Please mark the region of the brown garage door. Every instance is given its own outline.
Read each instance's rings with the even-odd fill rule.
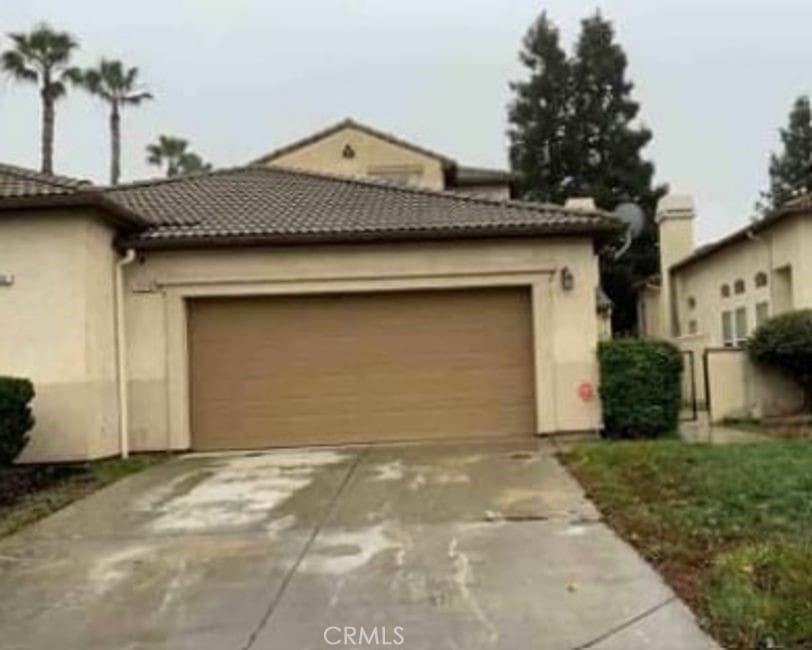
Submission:
[[[527,289],[501,288],[484,290],[420,291],[330,295],[200,299],[189,302],[189,325],[192,435],[194,449],[218,449],[530,434],[534,429],[534,403],[530,298]]]

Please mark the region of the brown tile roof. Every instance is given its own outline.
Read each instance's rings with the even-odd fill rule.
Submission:
[[[443,167],[450,167],[457,165],[455,161],[443,155],[399,138],[389,133],[383,132],[349,118],[346,119],[275,150],[256,159],[252,164],[265,164],[285,154],[318,141],[346,128],[353,128],[388,142],[438,160],[442,163]]]
[[[125,230],[139,229],[147,225],[143,218],[129,209],[106,198],[100,190],[87,181],[43,173],[7,164],[0,164],[0,211],[14,211],[25,210],[27,214],[32,214],[31,209],[87,207],[97,208],[100,217]]]
[[[751,236],[765,230],[782,221],[788,216],[806,213],[812,216],[812,194],[807,194],[793,199],[767,215],[717,240],[699,247],[689,256],[679,261],[671,267],[670,272],[681,270],[724,249],[728,246],[746,240]]]
[[[275,167],[248,166],[182,177],[142,182],[106,189],[104,194],[113,202],[141,215],[154,225],[125,243],[138,247],[187,245],[216,245],[262,243],[392,241],[390,240],[557,235],[605,236],[617,231],[617,222],[606,213],[570,210],[558,206],[489,199],[454,193],[402,187],[378,181],[327,175]]]
[[[73,193],[90,183],[81,180],[39,172],[7,164],[0,164],[0,199],[65,194]]]

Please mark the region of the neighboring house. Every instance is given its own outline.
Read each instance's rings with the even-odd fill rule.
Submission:
[[[452,159],[350,119],[346,119],[319,132],[280,148],[256,160],[253,164],[276,166],[355,177],[365,177],[409,186],[479,195],[502,199],[514,198],[517,178],[513,173],[508,171],[462,166]]]
[[[693,203],[689,196],[672,195],[663,198],[658,207],[657,220],[659,226],[661,271],[640,287],[638,306],[640,331],[643,336],[672,339],[683,349],[693,351],[696,363],[696,383],[700,388],[700,399],[704,390],[702,358],[706,350],[741,347],[757,326],[773,315],[812,306],[812,236],[812,198],[807,196],[792,201],[765,218],[754,222],[713,243],[695,248],[693,231],[695,215]],[[760,411],[763,405],[755,403],[749,411]]]
[[[9,166],[0,166],[0,373],[31,377],[38,392],[34,404],[37,421],[24,461],[100,458],[128,450],[257,448],[271,446],[533,435],[597,430],[601,425],[599,405],[586,389],[596,383],[598,244],[616,233],[617,223],[603,212],[480,198],[272,167],[252,166],[102,189]]]
[[[812,282],[806,281],[812,274],[812,199],[804,197],[792,201],[768,217],[752,223],[713,243],[694,248],[693,235],[694,209],[690,197],[670,196],[661,200],[657,217],[660,233],[661,273],[648,281],[642,291],[640,328],[645,335],[677,338],[702,336],[709,346],[736,346],[745,341],[755,328],[770,316],[801,308],[812,308]],[[661,278],[669,279],[665,286]]]

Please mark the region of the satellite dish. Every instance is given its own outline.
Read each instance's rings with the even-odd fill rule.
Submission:
[[[643,211],[637,204],[629,202],[625,202],[618,205],[612,213],[619,221],[625,225],[625,240],[622,246],[615,254],[614,258],[617,260],[625,254],[631,245],[632,241],[642,233],[645,219]]]

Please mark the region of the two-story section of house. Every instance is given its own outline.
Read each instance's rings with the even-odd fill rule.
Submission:
[[[660,273],[646,281],[639,289],[638,312],[639,327],[641,336],[671,340],[686,353],[686,377],[690,379],[700,402],[714,403],[717,417],[754,417],[769,413],[778,414],[788,411],[794,402],[791,391],[773,377],[765,378],[764,371],[749,364],[742,348],[755,329],[769,318],[792,310],[812,308],[812,196],[799,197],[770,214],[712,243],[695,248],[693,234],[695,214],[693,202],[688,195],[670,195],[661,200],[657,214],[660,242]]]
[[[705,345],[713,347],[735,347],[744,342],[757,326],[770,317],[792,310],[812,307],[812,195],[795,199],[767,217],[752,223],[715,242],[694,249],[693,242],[694,207],[690,197],[673,195],[664,198],[659,207],[657,217],[660,235],[661,273],[642,287],[639,305],[641,331],[644,335],[676,339],[701,338]]]
[[[360,178],[370,178],[408,186],[436,190],[446,190],[498,199],[509,199],[515,196],[516,176],[508,171],[460,165],[456,160],[351,119],[347,119],[258,158],[253,164],[281,167]]]

